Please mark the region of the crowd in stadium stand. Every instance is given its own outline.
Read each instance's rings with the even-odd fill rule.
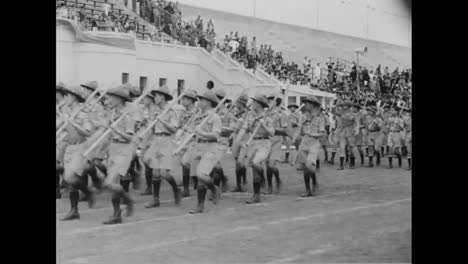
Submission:
[[[378,100],[391,103],[404,101],[407,105],[411,98],[411,69],[406,69],[401,71],[397,68],[391,73],[387,66],[383,70],[380,64],[374,71],[362,66],[357,66],[354,62],[349,65],[339,62],[326,62],[326,73],[323,72],[320,62],[312,63],[312,59],[305,57],[301,65],[285,60],[281,51],[274,51],[271,45],[263,44],[258,45],[255,35],[250,42],[246,36],[240,36],[238,32],[230,32],[221,43],[216,43],[213,23],[211,19],[206,24],[200,16],[187,23],[182,20],[182,14],[177,3],[165,0],[139,0],[139,13],[141,17],[155,26],[158,31],[148,36],[142,35],[145,40],[161,41],[162,31],[185,45],[204,47],[209,53],[216,47],[255,73],[256,69],[259,68],[272,75],[282,82],[294,85],[306,85],[319,90],[338,94],[339,100],[349,100],[353,101],[366,100]],[[135,32],[135,23],[128,22],[128,15],[122,15],[107,8],[102,14],[87,18],[84,13],[82,8],[75,6],[66,6],[62,4],[57,4],[57,16],[74,20],[81,24],[85,29],[121,32]]]

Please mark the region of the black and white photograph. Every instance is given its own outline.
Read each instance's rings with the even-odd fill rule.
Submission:
[[[412,263],[412,1],[397,0],[56,0],[55,62],[56,90],[56,238],[56,263],[66,264],[247,263]]]

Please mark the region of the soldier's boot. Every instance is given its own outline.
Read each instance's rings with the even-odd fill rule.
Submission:
[[[114,224],[118,224],[122,223],[121,211],[123,211],[120,208],[120,196],[115,194],[113,194],[112,199],[112,205],[114,210],[113,214],[108,220],[104,221],[103,220],[103,224],[108,225]]]
[[[364,159],[364,155],[361,151],[360,156],[360,163],[361,167],[364,167],[365,163]]]
[[[248,185],[246,184],[248,184],[246,174],[247,176],[247,169],[246,167],[242,167],[241,170],[242,180],[243,184],[242,184],[244,188]]]
[[[282,183],[279,175],[279,171],[278,168],[273,168],[272,171],[274,177],[276,182],[276,194],[279,194],[281,191]]]
[[[221,197],[221,193],[218,187],[216,186],[211,182],[206,184],[205,184],[207,188],[211,191],[211,199],[213,203],[214,204],[218,204]]]
[[[376,152],[376,166],[380,166],[381,164],[381,157],[379,152]]]
[[[268,167],[267,168],[266,172],[268,188],[266,193],[265,194],[271,195],[273,192],[272,182],[273,172],[272,168]]]
[[[389,165],[387,167],[388,169],[392,169],[393,167],[392,161],[392,157],[388,157]]]
[[[189,197],[190,195],[189,187],[190,183],[190,180],[189,171],[186,170],[186,168],[182,167],[183,173],[183,197]]]
[[[310,172],[310,177],[312,181],[312,187],[311,194],[312,196],[316,196],[317,194],[317,189],[318,185],[317,181],[316,172]]]
[[[253,196],[250,200],[246,201],[246,204],[251,204],[260,203],[261,201],[260,197],[261,181],[261,176],[259,175],[263,174],[263,170],[259,170],[255,168],[254,167],[252,171],[253,173],[253,188],[254,192]]]
[[[133,213],[134,206],[134,202],[130,197],[128,193],[122,192],[121,195],[123,198],[125,206],[126,204],[126,209],[125,216],[128,217],[132,215]]]
[[[146,186],[145,190],[141,193],[142,196],[151,195],[152,195],[152,171],[150,167],[146,165],[145,166],[145,176]]]
[[[195,191],[196,190],[198,189],[198,178],[196,176],[192,176],[193,187]]]
[[[407,158],[408,162],[408,167],[405,169],[410,170],[412,169],[412,165],[411,158]]]
[[[338,170],[344,170],[344,161],[345,157],[340,157],[340,164],[339,168],[336,169]]]
[[[102,180],[98,177],[97,171],[96,167],[93,166],[88,173],[88,174],[91,178],[93,186],[93,187],[99,191],[102,190],[103,184]]]
[[[385,155],[385,147],[380,147],[381,157],[384,157]]]
[[[374,167],[373,161],[373,157],[371,156],[369,156],[369,162],[368,166],[365,167],[371,168]]]
[[[166,180],[171,186],[173,190],[174,200],[175,204],[178,205],[180,204],[182,197],[182,193],[181,189],[177,186],[177,184],[175,180],[172,176],[170,176],[166,178]]]
[[[228,185],[228,179],[226,175],[225,176],[223,168],[219,168],[219,172],[221,183],[221,190],[223,193],[227,191],[229,186]]]
[[[124,192],[129,193],[130,180],[121,180],[120,183],[124,191]],[[125,204],[123,197],[121,197],[121,204]]]
[[[390,147],[388,146],[386,146],[385,150],[387,155],[390,155]]]
[[[241,168],[237,167],[236,168],[235,172],[236,176],[236,188],[235,188],[230,192],[243,192],[242,186],[242,175]]]
[[[304,171],[303,178],[304,176],[304,181],[306,192],[301,195],[301,197],[311,197],[312,195],[310,185],[310,180],[311,174],[309,170],[310,169],[305,168]]]
[[[198,203],[195,209],[191,211],[190,210],[190,214],[203,213],[204,209],[204,204],[207,191],[208,190],[204,187],[206,186],[199,186],[198,190],[197,191],[197,197]]]
[[[71,205],[71,209],[69,213],[63,218],[62,217],[61,221],[67,221],[81,218],[78,212],[78,206],[79,194],[78,190],[71,190],[69,194],[70,203]]]
[[[334,165],[334,163],[336,152],[332,152],[331,155],[331,157],[329,161],[328,162],[329,164]]]
[[[328,152],[326,146],[323,146],[324,155],[325,157],[324,162],[328,162]]]
[[[316,161],[316,171],[319,172],[320,170],[320,161],[318,158]]]
[[[79,181],[80,181],[80,185],[88,186],[89,182],[89,179],[87,174],[86,174],[82,176]],[[87,195],[83,193],[81,194],[84,194],[80,196],[79,202],[86,202],[87,200]]]
[[[145,205],[145,208],[151,208],[158,207],[160,206],[159,193],[161,182],[160,180],[156,180],[152,182],[153,192],[153,199],[149,203]]]
[[[79,179],[77,185],[76,183],[76,188],[80,190],[83,194],[82,200],[87,201],[88,203],[88,207],[91,208],[94,206],[95,202],[95,190],[94,188],[87,185],[87,180],[85,181],[83,177]],[[85,179],[87,177],[86,175]]]
[[[287,151],[285,153],[285,161],[284,159],[283,163],[288,163],[289,161],[289,157],[290,153],[291,152]]]
[[[401,168],[402,166],[402,158],[401,154],[397,154],[398,163],[398,167]]]
[[[406,146],[402,146],[401,150],[401,154],[403,157],[407,156],[407,147]]]
[[[349,169],[354,169],[355,167],[355,157],[350,157],[350,164]]]

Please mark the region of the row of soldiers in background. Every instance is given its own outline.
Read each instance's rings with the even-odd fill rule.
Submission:
[[[61,196],[59,187],[61,176],[70,190],[70,211],[63,220],[71,220],[80,218],[78,211],[79,191],[83,193],[83,198],[93,207],[95,194],[103,190],[109,190],[112,195],[113,216],[103,224],[114,224],[122,222],[120,203],[126,204],[126,215],[130,216],[133,211],[133,201],[128,194],[131,181],[137,190],[140,183],[140,175],[144,175],[147,187],[143,195],[152,195],[153,199],[147,204],[147,208],[160,207],[159,192],[163,179],[172,186],[175,204],[179,204],[182,198],[190,195],[190,177],[197,192],[198,205],[191,213],[203,213],[207,190],[211,191],[211,199],[215,205],[219,200],[221,191],[227,191],[227,180],[220,160],[230,147],[235,161],[236,185],[234,192],[243,192],[246,184],[247,166],[252,168],[254,195],[247,203],[260,203],[260,189],[268,184],[266,194],[273,194],[272,179],[276,180],[276,193],[281,192],[281,181],[277,165],[282,159],[282,146],[285,141],[294,143],[297,150],[291,163],[303,170],[306,191],[304,197],[317,195],[316,169],[319,165],[318,154],[323,145],[323,138],[337,143],[341,169],[348,146],[351,166],[357,154],[350,127],[359,127],[359,133],[365,129],[351,106],[348,112],[348,103],[335,107],[336,126],[327,136],[327,118],[320,110],[320,102],[313,96],[306,97],[302,106],[291,105],[286,109],[281,107],[280,96],[256,95],[248,106],[249,98],[244,90],[231,102],[222,90],[208,91],[199,96],[194,90],[186,90],[175,100],[168,88],[146,89],[142,92],[128,84],[106,90],[100,89],[95,81],[79,86],[66,87],[62,83],[56,86],[57,119],[56,178],[57,198]],[[173,176],[177,166],[182,166],[183,190],[179,189]],[[368,125],[373,126],[385,127],[385,123],[374,121]],[[93,180],[93,186],[88,185],[88,176]],[[381,145],[375,144],[373,149],[380,149]],[[395,138],[390,132],[388,138]],[[335,156],[332,151],[332,163]],[[393,144],[391,149],[398,149]],[[368,137],[371,142],[371,131]]]

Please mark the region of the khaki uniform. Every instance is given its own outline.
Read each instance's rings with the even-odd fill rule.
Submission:
[[[338,134],[339,142],[339,148],[338,153],[339,157],[345,157],[345,149],[347,145],[351,148],[354,157],[359,157],[359,154],[356,148],[356,139],[355,130],[359,122],[357,113],[346,112],[338,118],[336,133]]]
[[[366,124],[367,113],[365,112],[358,112],[359,123],[360,125],[359,132],[357,136],[356,134],[356,145],[359,146],[367,146],[367,142],[368,132],[367,128],[365,124]]]
[[[196,143],[190,148],[191,166],[191,171],[195,171],[197,177],[206,182],[211,181],[210,174],[211,172],[220,159],[219,148],[216,140],[209,140],[198,135],[196,138]],[[211,109],[205,113],[201,115],[201,117],[196,119],[194,123],[194,127],[196,127],[209,115],[211,115],[206,123],[200,129],[205,132],[213,133],[220,134],[222,125],[221,120],[218,114],[214,112],[214,109]]]
[[[407,116],[409,117],[405,119],[404,123],[404,127],[406,134],[406,138],[407,154],[407,158],[412,158],[412,120],[411,116]]]
[[[390,153],[392,153],[396,150],[402,147],[402,142],[401,132],[404,125],[402,119],[396,116],[397,117],[390,117],[387,122],[388,134],[387,140],[387,144],[391,149]]]
[[[235,129],[233,137],[234,139],[232,147],[232,153],[233,157],[237,160],[241,159],[242,161],[245,159],[246,153],[246,148],[243,148],[249,137],[247,133],[243,135],[242,140],[241,138],[238,142],[237,140],[237,136],[240,131],[244,125],[246,116],[248,112],[246,111],[238,111],[234,114],[234,118],[236,119]]]
[[[83,176],[83,173],[88,166],[88,160],[82,156],[83,152],[86,150],[87,144],[85,144],[86,140],[86,137],[78,133],[78,132],[70,123],[65,129],[67,135],[65,139],[68,144],[64,153],[64,179],[68,182],[73,182],[75,175]],[[81,112],[73,119],[73,122],[80,126],[89,132],[92,132],[93,126],[91,121],[87,113]],[[82,106],[77,104],[71,111],[72,113]]]
[[[281,148],[283,144],[283,140],[284,134],[277,132],[276,129],[283,129],[288,128],[288,119],[287,115],[285,111],[279,107],[274,107],[268,115],[271,117],[273,123],[272,124],[275,129],[275,134],[271,138],[271,148],[268,159],[271,164],[275,161],[280,161],[282,156],[282,152]]]
[[[192,158],[191,156],[192,152],[192,148],[196,145],[195,138],[192,138],[183,150],[180,152],[179,156],[180,162],[183,166],[187,166],[190,165]],[[197,113],[197,109],[195,107],[191,110],[184,110],[181,114],[179,120],[179,128],[183,128],[187,123],[192,116]],[[189,126],[192,127],[195,120],[192,119],[192,123],[187,125],[191,125]],[[184,138],[184,135],[187,136],[187,133],[183,133],[182,137],[180,138]],[[194,174],[194,171],[190,171],[193,172]]]
[[[224,107],[222,107],[218,112],[221,121],[222,127],[226,127],[228,128],[235,129],[237,121],[233,113],[228,113],[228,108]],[[229,147],[229,138],[231,135],[231,133],[227,133],[221,132],[219,137],[218,140],[219,154],[221,158],[224,154],[225,154]]]
[[[134,144],[127,141],[112,130],[110,138],[111,142],[110,142],[107,153],[108,158],[107,162],[108,176],[105,180],[105,185],[120,185],[121,178],[126,176],[132,160],[134,152]],[[120,131],[129,134],[135,134],[135,121],[131,113],[125,116],[116,126]],[[125,111],[130,106],[126,106],[120,110],[114,109],[110,111],[109,118],[110,123],[111,123],[118,119]]]
[[[368,115],[366,118],[365,124],[368,131],[367,144],[370,148],[369,149],[369,156],[373,156],[373,151],[380,151],[380,147],[382,147],[382,143],[381,136],[382,135],[381,131],[384,125],[384,121],[378,116],[377,115],[373,117],[373,116]]]
[[[388,112],[383,112],[381,115],[384,125],[381,130],[378,139],[378,144],[382,147],[386,146],[387,145],[388,131],[387,123],[389,118],[391,114]]]
[[[325,125],[325,121],[320,114],[312,115],[309,114],[303,122],[302,128],[300,134],[303,135],[301,143],[299,147],[299,152],[296,160],[296,164],[305,164],[309,169],[315,167],[321,145],[320,140],[321,136],[317,137],[316,135],[321,134],[326,134]]]
[[[169,131],[165,125],[160,122],[158,122],[153,126],[152,131],[153,135],[151,144],[148,150],[146,151],[144,159],[151,168],[154,169],[173,170],[174,163],[173,158],[173,152],[175,147],[174,140],[174,135]],[[177,129],[178,123],[177,117],[175,111],[171,109],[166,112],[165,115],[160,117],[160,121],[161,120],[167,123],[171,126]],[[155,114],[159,115],[159,114],[165,110],[157,106]],[[170,107],[168,104],[164,107]]]
[[[239,158],[239,162],[247,162],[247,166],[257,166],[263,168],[264,163],[268,157],[271,150],[271,141],[268,133],[265,129],[261,127],[257,131],[248,147],[242,146],[242,148],[245,148],[246,156],[246,160],[241,160],[241,155]],[[257,115],[254,110],[247,113],[246,120],[242,128],[245,129],[246,133],[248,132],[252,133],[260,122],[256,120]],[[265,126],[273,128],[273,123],[274,121],[271,116],[267,115],[264,118]]]

